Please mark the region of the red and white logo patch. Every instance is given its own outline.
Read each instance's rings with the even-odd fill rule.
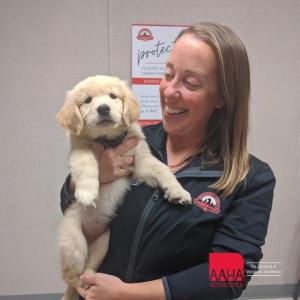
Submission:
[[[151,29],[146,28],[142,28],[138,33],[137,37],[135,37],[139,40],[145,41],[145,42],[150,40],[154,40],[152,39],[154,38],[151,31],[149,30]]]
[[[199,207],[203,209],[204,211],[208,211],[216,214],[220,213],[220,198],[214,193],[210,192],[206,192],[201,194],[196,198],[194,199],[194,203]]]

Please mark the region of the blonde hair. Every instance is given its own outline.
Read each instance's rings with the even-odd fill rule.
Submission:
[[[216,109],[209,122],[206,142],[203,148],[197,152],[202,152],[208,163],[212,163],[218,161],[223,161],[224,165],[224,172],[220,179],[210,187],[221,193],[225,196],[229,195],[234,189],[245,177],[249,170],[249,160],[247,146],[248,123],[250,88],[250,70],[247,52],[244,45],[238,36],[229,27],[214,23],[203,22],[195,24],[188,28],[183,30],[177,37],[176,41],[182,36],[186,34],[190,34],[208,44],[214,52],[217,63],[217,77],[220,96],[225,105],[220,109]]]

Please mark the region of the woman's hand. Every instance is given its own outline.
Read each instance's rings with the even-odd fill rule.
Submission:
[[[134,161],[134,157],[126,154],[127,152],[138,144],[138,139],[134,138],[125,139],[119,146],[115,147],[117,148],[103,150],[101,146],[97,144],[94,145],[94,149],[96,156],[98,160],[100,179],[99,177],[100,183],[108,183],[113,181],[119,178],[130,175],[131,173],[129,169],[133,165]]]
[[[78,287],[76,289],[79,294],[86,300],[166,300],[166,298],[163,283],[161,279],[151,281],[136,283],[126,283],[121,280],[117,277],[103,273],[93,273],[87,270],[80,278],[83,285],[90,286],[86,289]]]
[[[90,288],[86,289],[78,287],[76,289],[79,294],[86,300],[118,300],[122,299],[123,292],[126,288],[127,284],[122,281],[117,277],[110,275],[102,273],[95,273],[85,272],[80,278],[83,285],[88,285]]]

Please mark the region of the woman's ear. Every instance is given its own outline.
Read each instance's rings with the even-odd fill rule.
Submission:
[[[70,94],[68,94],[67,99],[64,104],[63,106],[57,115],[56,119],[60,125],[61,126],[76,135],[79,135],[83,127],[84,123],[78,106],[77,105],[70,96]]]
[[[128,126],[133,123],[138,121],[140,113],[140,111],[138,103],[134,96],[132,91],[126,86],[124,89],[125,95],[124,100],[123,119],[126,126]]]

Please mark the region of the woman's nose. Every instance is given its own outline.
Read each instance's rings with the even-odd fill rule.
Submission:
[[[180,94],[179,88],[179,84],[173,79],[174,80],[166,81],[165,86],[164,92],[164,96],[168,98],[178,98],[178,97]]]

